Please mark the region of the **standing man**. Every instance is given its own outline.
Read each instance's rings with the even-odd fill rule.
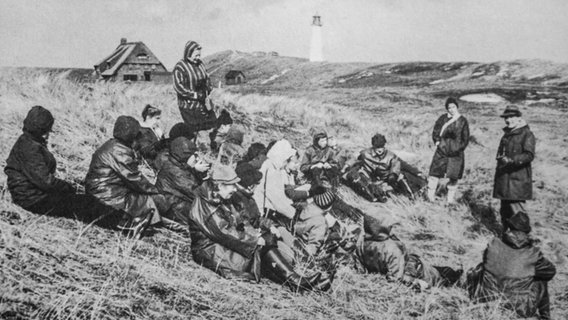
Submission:
[[[527,124],[521,117],[522,115],[517,106],[511,105],[506,107],[505,111],[500,117],[504,118],[506,125],[503,129],[504,134],[500,142],[496,160],[497,164],[494,183],[493,197],[501,200],[500,214],[503,228],[505,230],[509,228],[507,220],[520,211],[526,212],[524,205],[525,201],[532,199],[532,171],[531,164],[535,155],[535,137]]]
[[[210,79],[205,67],[201,59],[201,46],[197,43],[193,41],[189,41],[185,46],[183,57],[176,65],[173,72],[174,89],[177,92],[178,104],[184,122],[190,126],[195,127],[197,131],[208,130],[216,126],[216,115],[207,98],[211,91]]]

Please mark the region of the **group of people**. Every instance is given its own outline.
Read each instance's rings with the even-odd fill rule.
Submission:
[[[384,274],[389,279],[422,290],[434,285],[451,286],[460,280],[463,271],[444,266],[434,266],[410,251],[388,226],[342,200],[337,187],[343,183],[368,200],[383,202],[396,192],[417,200],[422,194],[428,201],[435,201],[441,179],[447,177],[447,201],[455,204],[457,183],[464,173],[464,152],[469,140],[468,122],[459,112],[458,101],[450,97],[445,105],[447,111],[435,124],[432,137],[436,148],[428,177],[386,148],[387,139],[379,133],[371,138],[371,148],[362,151],[353,162],[324,131],[315,133],[312,145],[300,153],[286,138],[265,144],[255,141],[247,149],[242,145],[244,132],[234,127],[229,111],[217,112],[208,99],[211,88],[206,70],[200,59],[201,47],[191,40],[185,47],[183,58],[174,68],[174,84],[183,121],[172,127],[167,138],[160,127],[161,110],[149,105],[143,108],[141,123],[130,115],[116,118],[112,137],[94,152],[84,183],[86,193],[81,195],[73,185],[56,177],[56,160],[46,146],[54,121],[52,113],[39,105],[32,107],[24,121],[23,132],[10,152],[5,169],[13,202],[34,213],[71,217],[122,231],[133,237],[140,237],[147,228],[168,228],[187,237],[194,261],[225,277],[235,277],[258,281],[262,276],[296,291],[325,291],[331,288],[338,256],[350,257],[366,271]],[[534,245],[529,235],[531,228],[524,202],[532,197],[531,162],[534,157],[535,139],[516,106],[509,106],[502,115],[507,125],[498,150],[494,197],[501,199],[502,236],[491,241],[479,266],[467,273],[466,287],[475,301],[486,301],[504,297],[520,316],[550,317],[547,283],[555,274],[555,268]],[[208,164],[196,142],[202,131],[210,131],[208,154],[216,155],[216,161]],[[156,182],[152,183],[139,169],[144,162],[155,172]],[[314,266],[307,275],[296,272],[299,262]]]

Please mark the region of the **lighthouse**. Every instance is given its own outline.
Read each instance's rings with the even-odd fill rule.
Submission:
[[[313,16],[312,27],[312,34],[310,50],[310,62],[319,62],[323,61],[322,46],[322,27],[321,18],[317,13]]]

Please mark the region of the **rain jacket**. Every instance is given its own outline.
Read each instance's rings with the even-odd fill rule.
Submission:
[[[260,276],[260,253],[257,245],[258,237],[249,230],[240,230],[236,227],[242,222],[237,211],[229,202],[224,202],[215,195],[212,182],[207,181],[196,190],[196,197],[190,212],[190,220],[189,225],[192,244],[192,253],[195,261],[225,277],[234,276],[249,278]]]
[[[135,141],[133,147],[134,150],[140,153],[141,156],[148,161],[150,165],[155,168],[154,162],[158,155],[160,151],[167,147],[167,140],[165,140],[164,136],[157,136],[155,132],[152,128],[145,127],[141,127],[140,132]]]
[[[429,175],[441,178],[446,177],[452,179],[461,179],[463,176],[465,160],[464,151],[469,142],[469,127],[467,119],[461,115],[455,120],[449,117],[447,113],[438,118],[433,129],[432,138],[435,143],[439,143],[433,157],[430,169]]]
[[[507,165],[502,165],[499,161],[495,173],[493,197],[502,200],[528,200],[532,199],[532,171],[531,164],[535,156],[535,137],[527,124],[514,129],[504,128],[504,134],[500,142],[497,157],[504,156],[511,158],[513,162]]]
[[[66,193],[72,193],[74,188],[68,183],[55,177],[56,165],[56,161],[53,155],[47,148],[47,143],[41,136],[50,131],[54,122],[54,118],[48,110],[40,106],[35,106],[29,112],[24,121],[23,132],[14,145],[6,161],[6,166],[4,170],[7,176],[7,184],[13,200],[16,204],[24,208],[28,208],[53,194]]]
[[[486,302],[504,297],[507,302],[506,306],[514,310],[522,317],[531,317],[536,314],[542,299],[547,292],[546,287],[546,282],[551,280],[557,271],[554,265],[544,257],[539,249],[533,246],[532,241],[525,232],[516,231],[504,233],[503,239],[495,238],[490,242],[484,253],[483,262],[474,270],[469,273],[467,281],[468,289],[471,298],[478,302]]]
[[[138,121],[131,117],[121,116],[117,119],[113,134],[114,138],[109,140],[96,150],[92,157],[88,172],[85,179],[85,192],[91,194],[104,203],[117,209],[123,210],[133,217],[141,216],[148,213],[152,208],[157,214],[158,210],[151,196],[159,193],[158,189],[145,178],[139,170],[135,152],[131,146],[140,129]]]
[[[213,109],[207,110],[205,103],[205,99],[211,91],[210,78],[202,61],[190,62],[189,58],[192,54],[199,46],[196,42],[190,41],[185,44],[183,58],[174,66],[173,75],[174,88],[177,94],[178,104],[182,117],[187,124],[195,127],[196,131],[207,130],[216,126],[216,116]]]
[[[364,174],[369,178],[374,179],[372,180],[386,181],[390,173],[398,176],[401,172],[401,161],[394,153],[389,150],[385,150],[385,152],[381,157],[376,153],[372,147],[361,152],[358,159],[360,164],[360,172]]]

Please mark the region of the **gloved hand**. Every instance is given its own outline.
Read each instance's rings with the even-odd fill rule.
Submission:
[[[505,166],[508,165],[512,164],[514,161],[510,157],[506,156],[503,156],[498,159],[500,163],[501,164]]]
[[[390,185],[395,185],[398,180],[398,175],[395,173],[390,173],[387,178],[387,183]]]

